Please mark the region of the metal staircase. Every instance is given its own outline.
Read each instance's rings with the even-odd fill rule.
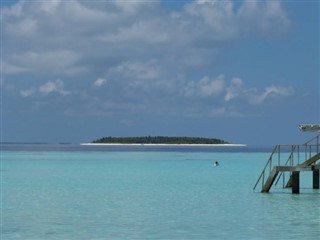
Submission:
[[[282,177],[283,188],[288,187],[293,187],[293,193],[299,193],[299,190],[296,190],[296,186],[293,186],[293,176],[297,181],[299,186],[299,175],[300,171],[314,171],[314,185],[313,183],[314,188],[319,188],[319,171],[320,165],[316,164],[320,157],[320,148],[319,143],[320,133],[315,137],[314,137],[303,144],[280,144],[276,145],[268,160],[259,177],[253,189],[255,190],[258,184],[261,183],[261,192],[269,192],[269,191],[275,182],[276,186]],[[285,172],[290,172],[290,176],[286,183],[285,176]]]

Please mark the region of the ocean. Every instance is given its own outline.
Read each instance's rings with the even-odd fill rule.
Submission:
[[[301,187],[300,194],[292,194],[290,189],[284,189],[280,186],[273,187],[270,193],[261,193],[259,186],[254,192],[253,187],[273,148],[229,147],[193,147],[93,146],[63,145],[20,145],[10,144],[1,146],[1,240],[109,240],[136,239],[140,240],[165,239],[171,240],[208,239],[291,239],[318,239],[320,235],[320,191],[312,188],[312,174],[308,172],[301,174]],[[214,168],[215,160],[221,164]]]

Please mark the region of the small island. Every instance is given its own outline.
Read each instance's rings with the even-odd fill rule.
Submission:
[[[151,136],[129,137],[114,137],[108,136],[110,137],[103,137],[103,138],[92,141],[91,144],[169,144],[176,145],[193,144],[191,145],[197,144],[202,145],[223,144],[229,144],[229,142],[222,140],[213,138],[191,137],[179,137],[157,136]]]

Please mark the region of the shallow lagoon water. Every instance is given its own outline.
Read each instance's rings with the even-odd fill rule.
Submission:
[[[245,148],[215,149],[199,148],[162,148],[149,150],[144,148],[91,148],[66,146],[51,148],[43,147],[29,149],[13,148],[4,149],[1,154],[2,192],[2,239],[10,240],[17,239],[31,240],[44,239],[97,239],[255,239],[318,239],[320,232],[320,191],[311,189],[311,173],[301,173],[301,194],[293,195],[290,190],[279,187],[273,188],[270,194],[263,194],[252,189],[265,163],[270,155],[270,151],[258,151]],[[219,168],[212,165],[216,159],[220,164]]]

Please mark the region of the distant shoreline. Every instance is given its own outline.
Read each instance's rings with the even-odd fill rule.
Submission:
[[[80,143],[80,145],[85,146],[173,146],[178,147],[180,146],[185,147],[183,146],[192,147],[245,147],[248,145],[244,144],[155,144],[149,143],[145,144],[139,143]]]

